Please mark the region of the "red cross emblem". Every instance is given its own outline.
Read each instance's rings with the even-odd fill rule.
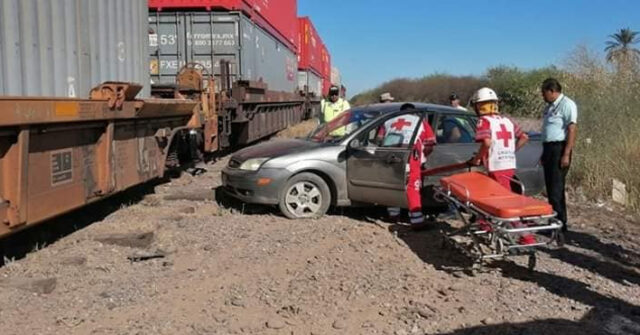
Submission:
[[[496,133],[497,137],[497,139],[505,141],[504,142],[504,146],[507,147],[509,146],[509,141],[511,140],[512,136],[512,132],[509,132],[506,128],[505,124],[500,124],[500,131]]]
[[[406,119],[402,118],[399,119],[390,126],[398,131],[402,131],[402,129],[406,126],[411,126],[412,123],[405,120]]]

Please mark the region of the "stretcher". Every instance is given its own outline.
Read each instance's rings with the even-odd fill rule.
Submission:
[[[463,226],[444,234],[443,246],[451,245],[473,259],[475,265],[480,264],[489,259],[499,259],[514,255],[528,255],[528,269],[533,270],[537,263],[535,251],[538,247],[554,244],[561,245],[565,242],[561,231],[562,223],[556,218],[556,214],[547,202],[524,195],[524,185],[515,179],[510,180],[520,185],[521,194],[512,192],[485,174],[477,171],[470,171],[441,178],[440,184],[434,187],[436,200],[449,203],[455,209],[463,224]],[[452,169],[460,169],[464,163],[423,171],[424,176]],[[522,244],[522,237],[527,235],[527,244]]]

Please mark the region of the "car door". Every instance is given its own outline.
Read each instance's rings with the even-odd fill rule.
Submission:
[[[477,120],[476,116],[466,113],[455,113],[437,112],[434,124],[434,131],[436,135],[437,144],[427,160],[426,167],[427,169],[459,163],[469,160],[479,148],[479,144],[475,143],[475,129]],[[443,176],[450,175],[456,171],[445,172],[426,177],[423,181],[424,185],[433,185],[439,183],[439,179]]]
[[[406,169],[418,125],[422,119],[422,114],[415,111],[410,111],[378,120],[357,136],[348,144],[347,155],[347,170],[348,196],[352,201],[370,203],[381,205],[407,208],[407,201],[405,193],[406,187]],[[390,126],[397,127],[412,127],[405,129],[408,135],[404,136],[396,135],[384,130]]]

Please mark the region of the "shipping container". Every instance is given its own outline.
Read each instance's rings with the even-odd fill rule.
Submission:
[[[331,85],[331,59],[330,54],[324,42],[321,47],[321,51],[322,69],[321,76],[323,79],[323,92],[325,95],[328,94],[329,89]]]
[[[340,72],[338,68],[336,67],[331,67],[331,83],[339,87],[342,85],[342,81]]]
[[[297,52],[297,30],[298,28],[296,20],[297,14],[297,0],[149,0],[149,7],[155,11],[172,10],[178,9],[183,10],[192,10],[203,9],[209,11],[214,10],[241,11],[262,28],[278,39],[291,50]]]
[[[132,82],[145,85],[140,97],[149,96],[148,36],[147,25],[148,8],[146,0],[77,0],[55,1],[29,0],[0,0],[0,96],[46,96],[86,98],[92,88],[106,81]]]
[[[203,66],[207,72],[219,77],[221,73],[220,62],[224,60],[231,63],[231,74],[233,81],[252,81],[266,83],[268,90],[293,93],[297,85],[296,55],[241,12],[182,12],[152,12],[149,16],[149,41],[151,81],[155,84],[174,84],[179,70],[187,63],[197,63]]]
[[[310,93],[316,97],[321,97],[323,93],[323,79],[312,71],[307,71],[300,70],[298,73],[298,90],[305,93]]]
[[[302,70],[310,70],[315,72],[321,76],[323,71],[322,56],[323,43],[311,21],[308,17],[298,17],[299,26],[298,37],[299,35],[298,44],[298,68]]]

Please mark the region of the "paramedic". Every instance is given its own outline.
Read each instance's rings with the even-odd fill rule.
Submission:
[[[384,129],[385,137],[383,141],[383,146],[392,145],[387,139],[398,139],[402,143],[397,143],[398,146],[409,146],[413,134],[417,127],[417,135],[409,157],[406,191],[411,229],[416,230],[421,230],[429,228],[429,224],[425,222],[422,210],[421,196],[422,178],[422,165],[432,151],[436,142],[434,133],[426,117],[421,120],[420,116],[412,114],[405,114],[392,118],[384,123]],[[398,221],[400,213],[400,208],[393,207],[388,209],[389,218],[393,221]],[[404,107],[400,109],[408,109]]]
[[[498,109],[498,97],[492,89],[484,87],[478,90],[472,98],[472,104],[479,118],[476,133],[476,141],[482,144],[476,156],[472,159],[471,164],[477,166],[484,163],[490,177],[506,188],[511,190],[511,181],[515,175],[516,163],[516,152],[526,144],[528,140],[527,134],[521,130],[519,126],[509,118],[500,115]],[[520,240],[520,244],[530,244],[535,243],[535,237],[531,234],[524,234]]]

